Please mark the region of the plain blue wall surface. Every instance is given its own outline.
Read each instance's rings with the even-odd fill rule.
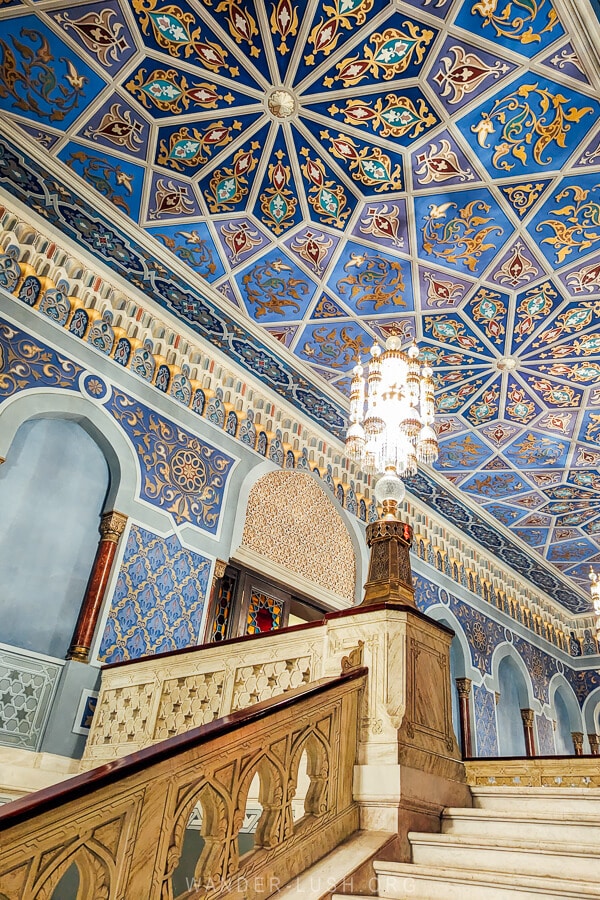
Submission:
[[[500,698],[498,704],[497,711],[499,750],[501,756],[525,756],[526,752],[523,725],[520,710],[528,706],[525,684],[522,673],[510,657],[506,657],[500,662],[498,675]]]
[[[89,435],[76,422],[59,419],[38,419],[25,422],[18,430],[4,464],[0,466],[0,642],[57,657],[64,657],[68,649],[94,558],[99,538],[99,519],[109,483],[109,471],[103,453]]]

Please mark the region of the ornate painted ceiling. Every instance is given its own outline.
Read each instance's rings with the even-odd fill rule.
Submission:
[[[408,343],[415,336],[436,371],[441,454],[436,469],[528,546],[580,586],[586,583],[589,560],[600,560],[600,62],[592,51],[600,29],[588,0],[576,0],[577,16],[565,0],[396,0],[272,0],[191,0],[187,4],[142,0],[70,3],[0,0],[0,103],[6,127],[22,154],[38,145],[60,166],[65,193],[85,183],[97,192],[97,208],[129,226],[160,266],[152,273],[154,293],[199,331],[206,326],[196,302],[178,303],[169,275],[173,254],[188,267],[190,288],[206,298],[221,323],[246,324],[255,342],[232,345],[241,363],[340,435],[352,367],[376,339],[399,333]],[[62,228],[99,255],[111,255],[84,219],[62,212]],[[296,364],[302,375],[285,394]],[[268,332],[260,349],[254,338]]]

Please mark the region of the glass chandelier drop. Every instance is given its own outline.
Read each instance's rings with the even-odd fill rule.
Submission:
[[[590,569],[589,578],[591,582],[591,596],[596,617],[596,634],[598,639],[600,640],[600,575],[594,572],[593,568],[591,566]]]
[[[362,364],[355,367],[350,396],[350,423],[346,439],[347,454],[359,463],[365,472],[375,474],[394,472],[402,478],[416,474],[418,463],[432,464],[438,458],[438,441],[433,426],[435,416],[433,370],[427,365],[421,366],[418,361],[419,349],[414,342],[406,352],[402,351],[400,337],[394,336],[388,338],[383,352],[377,343],[371,348],[371,357],[365,381]]]

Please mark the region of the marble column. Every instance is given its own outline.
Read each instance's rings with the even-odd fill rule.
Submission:
[[[571,734],[573,742],[575,756],[583,756],[583,733],[579,732],[572,732]]]
[[[67,656],[67,658],[87,663],[91,646],[116,553],[118,543],[127,523],[127,516],[114,510],[102,515],[99,530],[101,535],[80,611]]]
[[[534,724],[535,718],[533,709],[520,709],[522,720],[525,740],[526,754],[527,757],[536,757],[534,735]]]
[[[461,750],[463,758],[472,757],[471,719],[470,708],[470,699],[472,684],[471,679],[464,677],[455,679],[458,692],[459,704],[460,730]]]
[[[593,733],[588,733],[588,737],[590,748],[591,755],[596,756],[600,756],[600,738],[597,734]]]

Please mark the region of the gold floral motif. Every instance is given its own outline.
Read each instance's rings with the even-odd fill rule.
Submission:
[[[551,93],[547,88],[539,88],[537,84],[522,85],[515,91],[503,98],[495,101],[489,113],[483,111],[480,121],[471,127],[471,131],[476,134],[479,145],[484,149],[488,148],[487,138],[496,131],[494,122],[501,126],[501,139],[494,147],[494,152],[491,162],[495,168],[509,171],[516,165],[503,158],[510,154],[523,165],[527,165],[529,154],[539,166],[548,165],[554,160],[551,156],[543,158],[544,151],[554,142],[559,148],[564,148],[571,121],[577,123],[588,113],[593,113],[593,107],[577,108],[573,106],[566,110],[565,105],[570,102],[564,95]],[[539,107],[540,113],[536,112],[531,104],[535,101]]]
[[[423,130],[436,124],[437,120],[423,99],[419,98],[416,105],[407,97],[392,93],[385,96],[385,100],[380,97],[374,103],[360,99],[351,99],[346,102],[345,109],[340,109],[335,103],[327,110],[333,117],[342,112],[345,123],[354,126],[369,126],[382,137],[402,137],[407,135],[411,138],[417,137]]]
[[[551,244],[556,250],[556,258],[558,263],[562,263],[575,247],[580,252],[591,246],[596,241],[600,239],[600,203],[589,199],[591,191],[577,186],[566,188],[556,195],[556,200],[560,201],[573,194],[573,202],[559,209],[551,210],[552,215],[564,217],[564,221],[557,219],[548,219],[540,222],[536,229],[539,233],[543,226],[548,226],[554,233],[553,237],[544,238],[541,242]]]
[[[250,14],[242,0],[223,0],[218,5],[216,9],[216,13],[225,12],[230,33],[234,40],[239,44],[245,42],[249,45],[251,57],[255,58],[260,55],[260,49],[254,45],[253,38],[259,34],[254,18]]]
[[[288,50],[287,39],[296,35],[298,27],[298,8],[289,0],[278,0],[278,3],[272,5],[272,11],[270,19],[271,33],[278,34],[281,38],[281,44],[276,48],[281,55],[287,54]]]
[[[323,10],[330,18],[322,20],[312,29],[307,42],[313,46],[313,52],[304,58],[305,64],[311,67],[315,62],[315,56],[321,53],[327,57],[336,47],[342,30],[351,28],[350,20],[354,19],[355,25],[359,26],[364,24],[375,0],[333,0],[333,5],[324,5]]]
[[[283,316],[286,308],[291,308],[299,313],[301,308],[297,300],[308,292],[308,283],[292,276],[293,271],[291,267],[285,264],[281,258],[274,261],[257,264],[252,270],[244,275],[243,282],[249,302],[256,305],[255,318],[260,318],[268,313],[274,313]]]
[[[350,171],[354,174],[361,183],[373,188],[377,192],[385,190],[402,190],[401,166],[397,164],[394,168],[389,156],[378,147],[361,147],[353,139],[339,133],[337,138],[330,138],[329,132],[325,131],[320,134],[323,140],[330,139],[329,151],[335,157],[348,163]]]
[[[291,170],[289,166],[283,164],[284,153],[279,149],[275,154],[277,162],[269,164],[268,175],[271,185],[260,196],[260,203],[263,214],[262,221],[270,227],[276,235],[280,235],[285,229],[293,225],[298,200],[289,186],[291,179]]]
[[[502,191],[506,196],[514,209],[521,218],[528,212],[531,207],[539,198],[541,193],[544,188],[544,183],[531,183],[501,187]]]
[[[390,305],[403,307],[407,305],[401,296],[405,288],[401,266],[399,262],[388,257],[367,253],[358,254],[351,252],[349,261],[343,266],[347,276],[337,281],[336,288],[341,296],[345,294],[349,287],[350,293],[350,299],[358,309],[365,303],[373,303],[375,312]]]
[[[343,227],[347,218],[350,214],[350,209],[346,209],[347,199],[344,189],[340,184],[335,185],[333,180],[327,178],[325,167],[320,159],[310,159],[308,148],[302,148],[300,154],[305,157],[306,161],[300,168],[310,184],[307,200],[325,224],[331,224],[339,228]]]
[[[443,57],[440,61],[443,67],[434,77],[434,81],[443,89],[441,95],[445,97],[452,92],[453,96],[447,102],[454,104],[461,102],[466,94],[470,94],[479,88],[485,79],[492,75],[497,79],[508,72],[508,65],[497,60],[493,66],[488,66],[474,53],[465,52],[464,48],[458,45],[448,48],[454,56],[454,61],[447,57]]]
[[[335,81],[341,81],[344,88],[356,85],[370,74],[377,79],[382,78],[386,80],[396,77],[408,68],[414,55],[417,63],[421,63],[428,45],[434,36],[434,32],[424,28],[419,35],[420,27],[407,20],[403,22],[404,31],[394,28],[388,29],[381,33],[373,33],[370,38],[371,47],[364,45],[364,55],[357,55],[343,59],[336,67],[338,74],[336,78],[329,77],[324,79],[324,87],[331,88]]]
[[[546,24],[541,28],[534,30],[535,21],[547,0],[505,0],[482,0],[472,6],[472,13],[478,13],[483,19],[483,28],[491,24],[498,37],[505,37],[517,40],[523,44],[541,41],[541,35],[552,30],[558,23],[558,16],[548,1],[546,17]],[[511,19],[513,5],[519,8]],[[497,12],[499,3],[503,3],[501,12]]]
[[[491,216],[480,215],[476,213],[488,213],[491,207],[482,201],[472,201],[458,211],[457,204],[450,202],[441,205],[433,204],[429,207],[430,213],[425,218],[425,223],[422,228],[423,240],[423,248],[426,253],[431,253],[451,264],[462,260],[471,271],[475,270],[479,258],[486,250],[495,248],[495,243],[484,241],[492,232],[502,236],[503,230],[499,225],[488,225],[492,220]],[[445,218],[450,209],[457,209],[457,214],[450,219]]]

